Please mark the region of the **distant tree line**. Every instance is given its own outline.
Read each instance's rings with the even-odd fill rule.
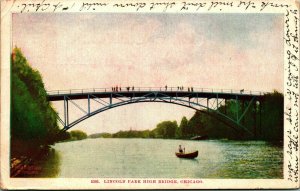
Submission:
[[[67,132],[63,132],[64,136],[64,141],[69,141],[82,140],[87,138],[88,137],[86,133],[80,130],[73,130],[69,132],[65,131]]]
[[[283,140],[283,95],[275,91],[271,93],[266,94],[261,102],[246,102],[231,100],[226,101],[225,103],[218,108],[219,112],[226,113],[226,115],[232,118],[236,117],[238,111],[240,116],[246,107],[249,109],[239,123],[247,129],[245,130],[221,116],[220,116],[214,112],[207,112],[206,110],[196,111],[189,121],[186,117],[182,117],[179,126],[176,121],[164,121],[158,124],[155,129],[151,130],[138,131],[134,130],[126,131],[120,131],[114,134],[104,133],[90,135],[91,138],[96,138],[100,137],[107,138],[155,138],[178,139],[189,139],[195,136],[207,136],[212,139],[250,140],[251,139],[271,141],[277,142]]]

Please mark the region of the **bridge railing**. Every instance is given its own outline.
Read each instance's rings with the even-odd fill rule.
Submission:
[[[214,93],[225,93],[236,94],[257,95],[263,95],[268,92],[255,91],[240,89],[242,90],[224,89],[200,88],[188,87],[158,87],[119,87],[115,86],[117,87],[103,88],[97,88],[79,89],[59,90],[55,90],[47,91],[48,96],[49,95],[55,95],[76,94],[80,94],[98,92],[132,92],[149,91],[178,92],[193,92]]]

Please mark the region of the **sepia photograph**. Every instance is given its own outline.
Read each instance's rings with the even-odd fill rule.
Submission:
[[[13,14],[12,21],[13,27],[11,130],[11,176],[54,176],[66,178],[113,177],[148,178],[283,178],[283,53],[283,16],[274,14],[251,14],[247,15],[231,14],[117,14],[76,14]]]

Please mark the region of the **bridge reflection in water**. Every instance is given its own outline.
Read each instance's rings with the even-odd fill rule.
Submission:
[[[64,101],[64,114],[63,119],[58,116],[60,122],[63,126],[63,132],[71,128],[77,124],[97,114],[105,111],[109,109],[130,104],[137,103],[154,102],[174,104],[194,109],[201,112],[214,116],[214,117],[232,127],[237,127],[255,136],[257,127],[256,112],[257,112],[261,115],[262,104],[265,92],[242,90],[215,89],[201,88],[168,87],[115,87],[111,88],[103,88],[81,89],[61,90],[47,91],[49,101]],[[241,121],[249,110],[254,107],[255,112],[253,117],[255,122],[253,129],[253,132],[241,124]],[[73,121],[69,122],[69,103],[71,103],[84,113],[84,115]],[[236,112],[234,117],[228,115],[226,108],[226,101],[233,100],[236,102]],[[75,100],[81,100],[87,100],[87,108],[83,108],[76,103]],[[94,103],[97,103],[96,109],[92,111],[90,105]],[[220,106],[224,106],[224,110],[222,113],[219,109]],[[261,116],[259,118],[258,126],[261,126]],[[242,109],[238,108],[241,103]]]

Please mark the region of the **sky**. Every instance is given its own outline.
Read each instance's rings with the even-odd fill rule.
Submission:
[[[33,68],[37,69],[42,75],[46,90],[57,90],[101,88],[116,86],[155,87],[176,86],[222,89],[243,89],[247,90],[269,92],[275,89],[283,93],[283,17],[279,14],[180,14],[170,13],[166,14],[96,13],[70,13],[66,14],[30,13],[28,14],[13,14],[13,24],[12,29],[13,45],[20,48]],[[137,130],[154,129],[159,122],[166,120],[175,120],[179,123],[183,116],[190,118],[194,114],[194,110],[171,104],[147,103],[140,103],[115,108],[96,115],[80,123],[72,128],[82,130],[89,134],[103,132],[113,132],[132,129]],[[71,121],[83,115],[81,111],[70,105],[70,117]],[[54,106],[61,116],[63,116],[63,102],[52,102]],[[83,107],[87,107],[86,100],[75,101]]]

